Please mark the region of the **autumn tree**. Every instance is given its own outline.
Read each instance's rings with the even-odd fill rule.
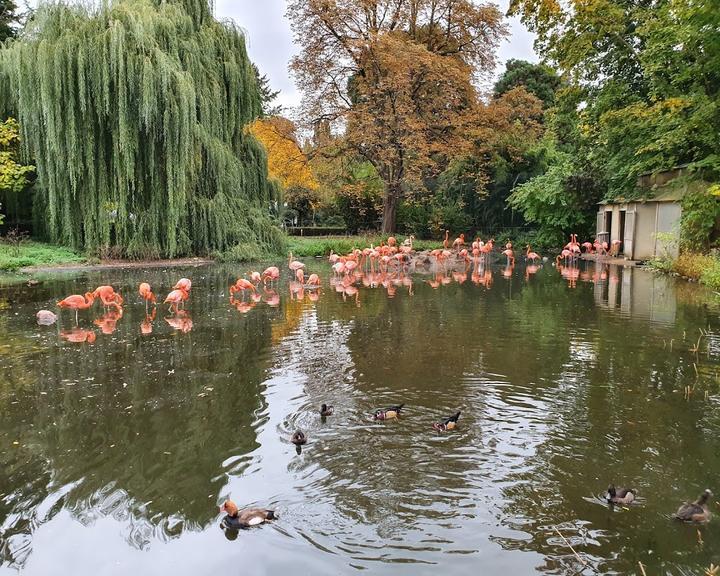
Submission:
[[[496,45],[506,33],[501,14],[494,5],[462,0],[289,0],[288,13],[300,54],[294,58],[291,65],[304,96],[303,111],[309,122],[326,121],[345,132],[344,145],[374,166],[384,185],[382,230],[388,232],[395,231],[398,205],[403,191],[414,183],[420,183],[428,171],[438,170],[447,163],[447,158],[460,152],[468,146],[467,129],[472,123],[477,98],[473,81],[493,70]]]

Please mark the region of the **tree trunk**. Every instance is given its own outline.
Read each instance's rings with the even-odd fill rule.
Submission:
[[[382,233],[394,233],[396,230],[397,208],[400,196],[400,183],[390,183],[386,185],[383,203]]]

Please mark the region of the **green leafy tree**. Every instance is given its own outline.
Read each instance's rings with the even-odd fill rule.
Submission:
[[[10,118],[0,124],[0,197],[5,194],[10,193],[16,194],[22,192],[30,183],[36,167],[29,165],[24,165],[19,162],[19,154],[20,140],[18,123],[14,118]]]
[[[256,64],[252,64],[254,70],[257,87],[260,93],[261,107],[261,116],[279,116],[282,112],[282,106],[275,104],[274,103],[280,93],[280,90],[273,90],[270,86],[270,82],[266,74],[261,75],[259,69]]]
[[[0,43],[15,36],[20,22],[17,5],[14,0],[0,0]]]
[[[494,96],[498,97],[515,88],[521,86],[541,100],[546,107],[553,104],[556,90],[561,86],[561,79],[550,66],[542,64],[537,64],[522,60],[511,59],[506,62],[506,70],[494,85]]]
[[[57,3],[41,4],[22,38],[0,51],[0,101],[10,100],[17,108],[27,148],[37,163],[39,185],[34,204],[51,241],[96,252],[109,250],[135,258],[203,254],[226,250],[240,244],[280,251],[284,237],[269,213],[279,190],[268,180],[265,151],[245,127],[260,114],[260,97],[242,33],[232,25],[214,20],[209,2],[192,0],[120,0],[98,6]]]

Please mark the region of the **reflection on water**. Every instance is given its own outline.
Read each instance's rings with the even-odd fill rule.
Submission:
[[[414,275],[402,271],[336,274],[325,263],[306,263],[322,280],[319,288],[300,283],[285,270],[281,281],[230,294],[238,269],[218,266],[179,270],[111,271],[53,278],[36,287],[14,286],[0,290],[0,573],[48,574],[211,573],[241,561],[255,573],[343,574],[356,569],[410,574],[433,573],[441,566],[453,573],[575,573],[633,573],[641,560],[649,574],[697,574],[720,554],[718,521],[699,528],[672,523],[668,514],[708,486],[718,492],[720,419],[717,310],[696,297],[700,290],[642,270],[596,264],[481,266]],[[124,307],[84,311],[76,328],[72,311],[63,311],[56,325],[37,326],[35,313],[69,294],[80,294],[109,283],[126,298]],[[220,532],[217,504],[225,498],[278,511],[279,521],[228,540]],[[182,275],[193,281],[184,309],[146,306],[136,287],[145,280],[164,297]],[[611,509],[598,497],[610,482],[634,485],[643,498],[633,507]],[[374,421],[375,409],[405,403],[399,420]],[[431,425],[460,410],[458,429],[439,434]],[[308,435],[300,455],[290,439],[298,428]],[[323,403],[335,406],[334,414],[322,419],[318,411]],[[568,544],[589,564],[584,569]]]

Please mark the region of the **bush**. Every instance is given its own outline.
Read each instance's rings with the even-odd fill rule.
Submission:
[[[720,219],[720,199],[717,194],[720,193],[720,185],[714,185],[707,190],[694,192],[686,195],[682,201],[681,232],[681,248],[696,251],[706,250],[716,245],[718,238],[717,230]]]

